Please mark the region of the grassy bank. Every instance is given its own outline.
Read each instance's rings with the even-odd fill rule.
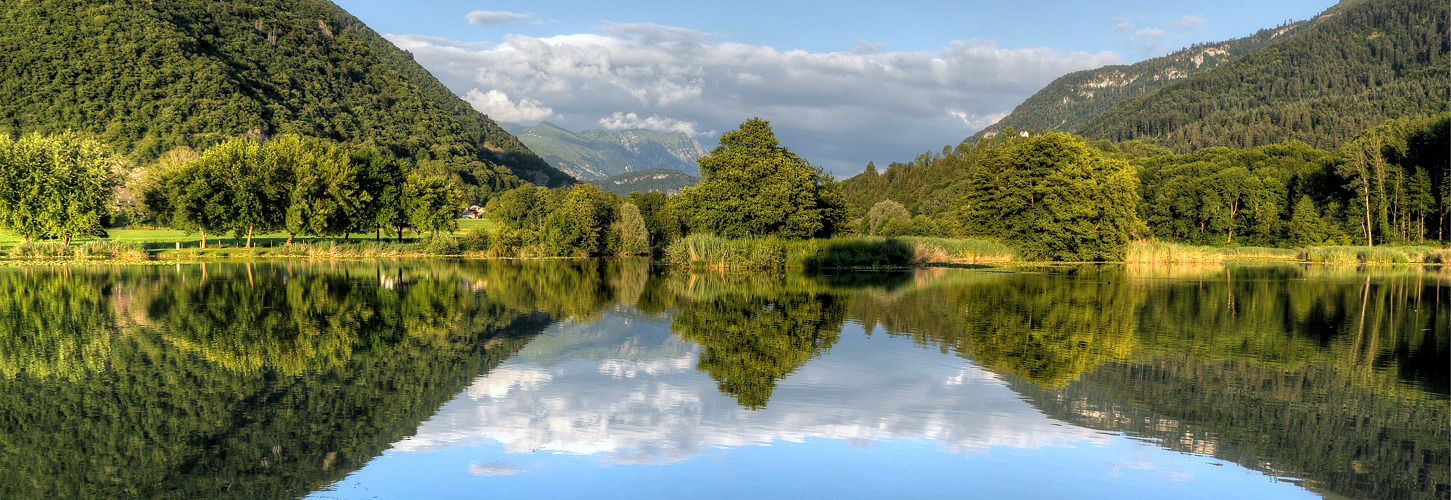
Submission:
[[[774,238],[731,240],[709,235],[696,234],[677,240],[665,252],[667,260],[674,265],[694,268],[747,270],[792,268],[813,269],[887,269],[913,267],[925,264],[1008,262],[1015,258],[1012,250],[998,241],[982,239],[900,238],[865,237],[799,240],[782,240]]]
[[[1291,249],[1256,247],[1218,247],[1189,245],[1159,241],[1139,240],[1130,243],[1126,251],[1125,262],[1151,264],[1187,264],[1233,262],[1291,262],[1349,264],[1442,264],[1451,263],[1451,248],[1441,248],[1425,246],[1320,246]]]

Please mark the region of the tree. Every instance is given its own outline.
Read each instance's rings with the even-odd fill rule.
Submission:
[[[289,198],[292,171],[287,164],[277,161],[275,155],[255,139],[236,138],[210,148],[198,158],[196,167],[207,172],[197,174],[212,176],[217,184],[216,202],[223,205],[212,209],[220,215],[219,226],[232,229],[234,237],[246,236],[246,247],[251,247],[251,239],[256,229],[267,231],[283,229]]]
[[[620,204],[618,208],[618,217],[610,226],[610,253],[617,255],[637,255],[646,254],[651,252],[649,232],[638,207],[628,201]]]
[[[66,133],[51,137],[29,134],[15,141],[0,133],[0,188],[0,226],[17,232],[27,239],[59,237],[68,245],[72,237],[101,231],[101,220],[114,206],[113,188],[119,184],[119,177],[113,169],[113,162],[100,142],[84,139],[73,133]]]
[[[375,239],[380,239],[382,229],[396,230],[400,241],[403,228],[409,224],[403,196],[403,189],[409,172],[405,163],[389,155],[370,147],[351,150],[351,160],[360,170],[359,177],[362,190],[369,195],[370,201],[362,207],[360,218],[360,229],[375,229]]]
[[[1080,261],[1121,259],[1128,241],[1144,229],[1135,212],[1138,178],[1127,161],[1110,159],[1078,138],[1057,132],[1050,133],[1017,140],[991,151],[983,160],[983,166],[973,172],[968,193],[958,200],[955,213],[961,227],[973,234],[1003,238],[1029,258]]]
[[[628,196],[629,202],[637,206],[644,220],[650,236],[650,247],[655,248],[664,248],[681,236],[683,232],[680,219],[666,195],[657,191],[644,193],[634,192]]]
[[[883,235],[883,228],[890,222],[895,221],[897,225],[904,226],[911,220],[911,214],[903,205],[889,199],[877,203],[869,210],[865,218],[865,226],[869,235]]]
[[[615,197],[596,185],[584,183],[570,187],[558,204],[544,219],[544,229],[541,235],[544,250],[551,255],[595,254],[606,250],[605,237],[614,215]]]
[[[167,196],[170,213],[162,219],[168,226],[188,232],[199,231],[201,236],[200,248],[206,248],[208,232],[216,232],[228,228],[229,192],[216,170],[208,168],[200,161],[193,161],[179,166],[163,174],[162,190]]]
[[[788,238],[830,237],[846,221],[845,200],[838,185],[830,176],[780,145],[767,121],[754,117],[735,130],[722,134],[719,146],[708,155],[699,159],[703,180],[696,186],[684,189],[677,199],[677,205],[691,232],[706,232],[729,238],[776,236]]]
[[[353,163],[348,152],[330,141],[292,136],[280,136],[273,141],[282,160],[294,166],[295,180],[286,217],[286,226],[289,232],[318,236],[346,235],[363,227],[371,227],[372,222],[364,219],[364,208],[371,200],[371,195],[363,189],[359,166]]]
[[[1313,245],[1324,241],[1326,237],[1324,226],[1313,202],[1308,195],[1302,195],[1292,210],[1291,217],[1286,236],[1290,243],[1299,246]]]
[[[452,181],[440,176],[426,176],[415,173],[409,176],[403,188],[403,196],[407,210],[408,219],[412,226],[419,231],[428,231],[436,238],[439,231],[452,231],[457,229],[457,215],[462,203],[462,196]]]

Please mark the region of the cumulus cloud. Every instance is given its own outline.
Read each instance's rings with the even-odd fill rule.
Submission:
[[[1136,26],[1130,22],[1126,20],[1124,20],[1113,28],[1114,33],[1130,33],[1136,30]]]
[[[470,24],[489,26],[487,25],[498,25],[507,24],[516,21],[528,19],[532,16],[525,14],[503,11],[492,11],[476,10],[465,15]]]
[[[517,103],[510,100],[507,94],[496,89],[484,93],[475,88],[465,93],[464,100],[470,103],[475,109],[497,121],[515,123],[536,122],[549,118],[553,113],[552,108],[545,106],[538,101],[529,99],[520,99]]]
[[[985,118],[1003,115],[1059,75],[1124,61],[1117,53],[1066,52],[1047,48],[1003,48],[984,40],[957,41],[933,52],[883,52],[881,46],[864,44],[849,52],[807,52],[721,41],[718,36],[687,29],[649,24],[606,24],[597,32],[541,38],[510,34],[500,43],[468,43],[416,35],[386,35],[457,92],[473,94],[469,89],[488,89],[484,99],[471,96],[468,100],[497,120],[529,123],[547,118],[566,128],[581,130],[604,126],[649,128],[667,132],[729,130],[753,116],[769,120],[783,144],[815,163],[845,176],[859,172],[868,161],[908,160],[920,152],[956,143],[989,123]],[[516,103],[506,96],[522,96]]]
[[[660,131],[680,132],[692,136],[698,135],[695,129],[695,123],[687,122],[653,115],[646,118],[641,118],[635,112],[628,113],[616,111],[610,117],[602,118],[598,121],[599,125],[609,130],[638,129],[646,129]]]

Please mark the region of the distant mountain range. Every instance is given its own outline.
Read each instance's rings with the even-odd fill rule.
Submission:
[[[658,168],[620,174],[606,179],[589,181],[590,183],[601,186],[605,191],[621,195],[627,195],[633,192],[642,192],[657,191],[670,195],[678,194],[683,188],[693,186],[700,182],[700,178],[678,170]]]
[[[1182,153],[1211,146],[1252,147],[1295,139],[1319,148],[1334,148],[1365,129],[1393,118],[1446,111],[1451,77],[1451,38],[1447,38],[1451,4],[1443,0],[1345,0],[1310,21],[1289,24],[1240,39],[1198,46],[1128,66],[1114,66],[1073,73],[1055,80],[1002,120],[970,139],[1000,132],[1010,126],[1018,130],[1059,130],[1111,141],[1143,140],[1160,144]]]
[[[525,145],[554,167],[582,181],[602,180],[621,174],[659,168],[676,170],[690,174],[698,173],[697,159],[708,153],[699,143],[683,133],[662,133],[641,129],[617,131],[595,130],[572,132],[547,122],[531,127],[507,124],[505,128],[516,135]]]
[[[145,164],[178,147],[205,148],[232,137],[293,133],[330,139],[351,145],[369,144],[454,174],[465,183],[478,187],[478,195],[521,184],[520,179],[552,187],[573,182],[496,124],[446,88],[408,54],[373,31],[356,18],[327,0],[251,0],[239,3],[204,0],[150,0],[143,2],[87,2],[72,0],[29,0],[7,3],[0,13],[0,134],[76,130],[103,140],[136,163]]]

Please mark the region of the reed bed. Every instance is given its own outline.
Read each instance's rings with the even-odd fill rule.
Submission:
[[[997,240],[972,238],[960,238],[956,239],[921,237],[906,237],[900,239],[912,243],[913,253],[912,264],[972,264],[1012,262],[1018,257],[1013,249]]]
[[[1441,248],[1425,246],[1319,246],[1303,248],[1298,255],[1299,259],[1306,262],[1338,264],[1369,263],[1394,264],[1444,264],[1451,263],[1451,248]]]

